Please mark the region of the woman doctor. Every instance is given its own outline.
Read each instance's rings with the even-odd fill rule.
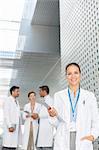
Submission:
[[[54,107],[48,110],[50,116],[50,121],[57,129],[56,135],[55,137],[54,150],[93,150],[93,146],[92,143],[99,135],[99,116],[96,99],[93,93],[83,89],[80,86],[81,71],[79,65],[75,63],[71,63],[66,66],[66,76],[68,83],[68,88],[59,92],[55,93],[54,102]],[[58,118],[62,117],[61,118],[61,119]]]
[[[37,102],[36,104],[36,93],[33,91],[32,91],[28,93],[29,103],[25,105],[24,110],[23,117],[25,121],[24,127],[23,142],[23,147],[21,147],[25,150],[35,150],[35,145],[37,136],[38,128],[38,118],[39,118],[38,114],[40,110],[40,106]]]

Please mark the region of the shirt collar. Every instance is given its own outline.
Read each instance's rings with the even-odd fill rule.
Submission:
[[[12,95],[10,97],[11,99],[16,100]]]
[[[68,87],[71,95],[74,97],[74,93],[70,88],[71,87]],[[76,97],[79,91],[79,87],[76,92],[76,96],[75,97]]]
[[[46,100],[51,96],[47,95],[45,97],[44,95],[44,100]]]

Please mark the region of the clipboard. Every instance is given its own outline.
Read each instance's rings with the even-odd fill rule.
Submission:
[[[23,111],[26,113],[31,117],[32,114],[30,112],[26,111]]]

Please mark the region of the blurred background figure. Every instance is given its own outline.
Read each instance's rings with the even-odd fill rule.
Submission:
[[[40,120],[39,125],[39,130],[38,134],[37,147],[38,150],[52,150],[53,140],[53,128],[49,122],[48,117],[49,115],[46,108],[42,105],[39,115]],[[38,88],[40,88],[39,93],[40,97],[43,97],[45,102],[50,106],[52,106],[53,102],[53,99],[50,97],[49,92],[49,87],[45,85],[40,87]]]
[[[24,127],[23,142],[23,146],[21,147],[25,150],[35,150],[35,145],[37,136],[38,128],[38,122],[39,116],[38,114],[40,110],[40,104],[36,103],[36,93],[33,91],[32,91],[28,93],[29,103],[24,106],[24,111],[23,116],[24,122],[25,120]]]
[[[20,113],[20,109],[18,101],[17,102],[16,98],[19,97],[20,91],[19,92],[19,87],[17,86],[13,86],[10,88],[10,92],[11,96],[10,96],[5,100],[4,105],[4,128],[3,141],[3,145],[2,150],[15,150],[17,147],[18,146],[19,132],[21,133],[22,132],[18,130],[20,129],[19,127]]]

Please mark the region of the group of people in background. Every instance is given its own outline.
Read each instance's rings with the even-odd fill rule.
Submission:
[[[93,143],[99,135],[99,115],[96,98],[93,93],[86,90],[82,89],[80,85],[81,75],[81,71],[80,66],[76,63],[70,63],[65,67],[66,78],[68,83],[68,87],[64,90],[55,93],[53,100],[49,94],[49,87],[47,85],[39,87],[39,93],[40,97],[43,97],[43,101],[48,105],[44,106],[42,102],[41,104],[36,101],[36,94],[33,90],[28,93],[29,104],[28,102],[24,107],[22,117],[24,121],[24,132],[22,136],[21,127],[20,107],[16,97],[19,97],[20,89],[17,85],[10,88],[10,96],[5,100],[4,109],[4,128],[3,141],[2,150],[13,150],[17,149],[19,143],[22,143],[22,150],[55,150],[93,150]],[[55,130],[55,135],[53,134]]]
[[[19,103],[17,99],[17,97],[19,97],[20,92],[20,88],[17,86],[12,86],[10,90],[10,96],[5,100],[4,107],[4,125],[3,144],[2,149],[5,150],[14,150],[19,146],[17,145],[22,145],[21,149],[24,150],[37,150],[35,149],[42,150],[52,150],[53,140],[53,127],[49,122],[48,116],[49,116],[47,109],[41,104],[36,102],[36,94],[33,90],[28,93],[28,97],[29,101],[24,107],[23,111],[22,116],[21,116]],[[49,92],[49,87],[45,85],[46,86],[41,86],[39,89],[39,93],[40,97],[43,97],[45,102],[50,106],[54,105],[53,104],[53,99],[50,97]],[[22,118],[24,121],[24,131],[23,136],[21,130]]]

